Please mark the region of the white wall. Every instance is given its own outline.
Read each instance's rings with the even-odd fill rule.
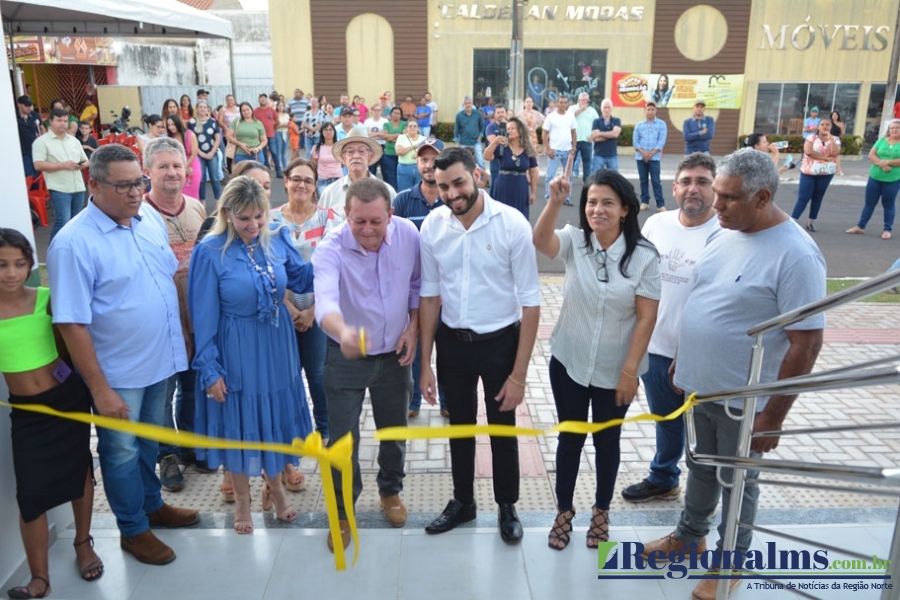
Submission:
[[[0,178],[4,183],[4,193],[0,195],[0,227],[12,228],[24,232],[33,245],[34,241],[20,150],[14,141],[18,141],[18,131],[15,117],[17,108],[10,78],[0,76],[0,138],[12,142],[0,145]],[[19,585],[27,573],[18,522],[18,509],[15,497],[15,480],[12,462],[9,420],[9,408],[0,407],[0,483],[0,531],[2,535],[0,543],[0,589],[4,590],[13,585]],[[54,535],[57,528],[68,527],[73,520],[70,507],[61,507],[48,513]],[[5,401],[8,397],[8,389],[0,377],[0,399]]]

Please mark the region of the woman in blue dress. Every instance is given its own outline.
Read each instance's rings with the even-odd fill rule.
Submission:
[[[291,443],[293,439],[306,436],[312,428],[300,372],[300,365],[292,320],[283,302],[286,288],[301,294],[313,292],[312,265],[305,263],[291,242],[289,229],[270,223],[268,199],[262,186],[252,178],[240,176],[228,183],[215,211],[215,221],[208,235],[194,248],[189,273],[189,307],[194,324],[196,353],[191,366],[197,371],[197,410],[195,425],[197,433],[228,439],[258,442]],[[252,533],[249,476],[265,476],[262,505],[265,512],[274,504],[278,520],[290,522],[297,514],[288,502],[281,484],[281,474],[288,463],[296,464],[298,459],[289,455],[251,450],[205,450],[210,466],[224,465],[233,477],[236,502],[234,528],[239,534]]]
[[[506,135],[496,135],[484,151],[484,161],[500,159],[500,171],[493,188],[495,199],[521,211],[527,220],[529,216],[529,206],[534,202],[539,176],[536,154],[531,142],[528,127],[517,117],[511,117],[506,124]]]

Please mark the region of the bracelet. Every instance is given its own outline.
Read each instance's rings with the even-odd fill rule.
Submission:
[[[624,375],[631,378],[638,379],[638,376],[635,374],[631,374],[627,372],[624,369],[621,371],[623,375]]]
[[[510,375],[508,378],[509,381],[523,388],[524,390],[526,387],[526,383],[520,382],[515,379]]]

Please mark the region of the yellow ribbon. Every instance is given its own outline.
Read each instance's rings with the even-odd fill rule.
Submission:
[[[597,423],[574,421],[565,421],[547,430],[524,428],[507,425],[453,425],[441,427],[416,428],[408,427],[390,427],[377,430],[374,435],[374,439],[382,441],[397,441],[409,439],[434,439],[441,438],[456,439],[473,437],[479,435],[487,435],[499,437],[514,437],[519,436],[538,437],[553,432],[560,432],[582,434],[591,434],[626,423],[642,421],[664,422],[676,419],[696,404],[696,394],[691,394],[680,407],[667,415],[643,414],[624,419],[614,419]]]
[[[358,332],[359,347],[361,355],[365,358],[367,356],[365,335],[365,331],[364,327],[359,327]]]
[[[347,434],[327,448],[323,446],[321,435],[316,430],[304,440],[297,438],[290,444],[239,441],[213,437],[187,432],[180,432],[173,429],[151,424],[130,421],[86,413],[70,412],[61,412],[44,405],[34,404],[21,404],[11,405],[1,401],[0,404],[14,409],[35,412],[96,426],[179,447],[254,450],[315,458],[319,464],[330,532],[334,541],[335,566],[338,571],[346,570],[346,559],[339,527],[337,505],[331,468],[341,471],[345,511],[354,543],[354,555],[352,566],[356,564],[359,549],[358,532],[354,514],[352,493],[353,483],[352,455],[353,445],[352,433]]]

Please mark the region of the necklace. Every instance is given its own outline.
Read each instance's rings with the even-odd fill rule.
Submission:
[[[248,257],[253,268],[262,280],[264,285],[270,293],[272,304],[272,313],[271,322],[274,327],[279,327],[278,309],[279,298],[274,270],[263,254],[263,266],[259,265],[254,257],[254,250],[259,246],[259,242],[252,244],[246,244]]]

